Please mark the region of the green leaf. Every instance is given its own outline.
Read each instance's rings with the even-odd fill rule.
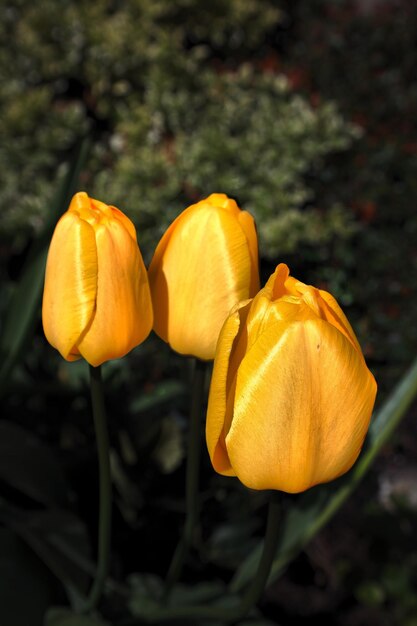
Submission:
[[[81,606],[88,586],[91,575],[94,575],[95,567],[89,560],[89,543],[85,527],[78,518],[71,514],[63,511],[38,511],[24,512],[12,506],[0,499],[0,521],[15,532],[32,550],[65,587],[67,594],[75,606]]]
[[[77,610],[84,608],[86,594],[96,571],[96,565],[91,559],[90,541],[84,523],[74,514],[62,510],[34,511],[24,512],[10,505],[0,497],[0,522],[11,529],[27,544],[63,585],[73,608]],[[126,596],[128,592],[127,588],[108,577],[106,584],[106,590]]]
[[[187,585],[182,583],[175,585],[169,597],[169,605],[163,600],[164,586],[163,581],[158,577],[152,574],[136,574],[129,575],[129,582],[131,590],[128,605],[133,616],[147,620],[153,623],[159,623],[175,616],[176,608],[180,611],[190,609],[192,612],[196,605],[205,605],[200,607],[203,616],[206,605],[225,608],[235,607],[240,598],[226,593],[225,584],[221,581],[202,582]],[[196,615],[190,615],[195,625],[203,623],[204,618],[198,619]]]
[[[172,591],[170,597],[170,603],[174,606],[178,606],[193,605],[201,603],[213,603],[220,598],[222,599],[225,597],[226,591],[224,583],[220,581],[213,581],[209,582],[202,582],[197,584],[187,585],[180,583],[175,586]]]
[[[366,473],[379,451],[389,438],[417,394],[417,358],[373,419],[363,451],[357,463],[347,475],[332,483],[314,488],[304,494],[293,503],[282,523],[282,527],[276,555],[269,579],[269,583],[275,581],[284,569],[315,535],[332,517],[351,494]],[[255,574],[263,546],[259,544],[249,555],[236,572],[230,584],[230,591],[239,592],[248,584]]]
[[[4,420],[0,421],[0,479],[39,503],[57,505],[66,503],[67,486],[61,465],[57,457],[50,448],[32,434],[14,423]]]
[[[88,140],[84,140],[77,148],[52,204],[49,218],[41,235],[32,245],[24,265],[19,283],[11,298],[7,311],[0,340],[0,353],[2,365],[0,371],[0,394],[4,389],[13,368],[19,359],[26,343],[37,322],[44,278],[44,272],[49,244],[55,223],[67,208],[70,200],[77,187],[80,173],[85,162],[89,146]]]
[[[163,409],[170,406],[180,398],[186,395],[185,385],[179,381],[173,380],[166,380],[156,385],[155,385],[153,389],[144,394],[143,393],[133,398],[130,404],[130,411],[133,413],[147,413],[153,410],[161,411]]]
[[[146,616],[158,610],[160,604],[160,600],[163,594],[163,582],[161,578],[152,574],[135,574],[129,576],[130,595],[128,604],[131,612],[134,616]]]
[[[181,399],[186,398],[186,389],[184,384],[178,381],[172,380],[166,380],[156,385],[150,390],[145,393],[141,392],[134,396],[129,405],[129,430],[132,436],[135,448],[142,449],[150,446],[154,447],[161,435],[162,421],[173,405],[177,406]]]
[[[44,626],[110,626],[109,623],[95,617],[80,615],[72,612],[67,609],[58,607],[53,607],[47,611],[44,621]]]
[[[248,554],[253,547],[257,544],[257,540],[254,536],[259,527],[259,519],[253,515],[250,517],[242,517],[236,520],[226,521],[218,525],[207,542],[207,557],[209,561],[221,567],[227,567],[234,570]]]

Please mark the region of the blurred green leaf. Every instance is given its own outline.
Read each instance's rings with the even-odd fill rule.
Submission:
[[[160,578],[151,574],[134,574],[129,577],[131,592],[129,607],[134,616],[147,619],[156,624],[160,617],[162,621],[169,618],[171,609],[175,612],[175,606],[181,610],[185,607],[190,607],[191,611],[195,605],[206,603],[211,606],[231,607],[236,605],[238,598],[226,593],[225,584],[221,581],[201,582],[187,585],[180,583],[173,588],[169,598],[168,604],[162,600],[164,589],[164,584]],[[194,624],[204,623],[204,618],[199,619],[192,615]]]
[[[3,391],[13,368],[23,351],[26,342],[36,323],[42,292],[45,266],[49,244],[55,223],[67,208],[71,198],[77,187],[80,173],[84,165],[89,147],[89,143],[86,138],[76,149],[52,204],[44,230],[38,239],[33,242],[24,265],[19,283],[11,298],[3,325],[0,341],[0,352],[2,365],[0,371],[0,393]]]
[[[51,449],[32,434],[16,424],[3,420],[0,424],[0,479],[29,497],[43,504],[56,505],[65,503],[68,490],[62,467],[57,457]]]
[[[42,618],[46,609],[55,599],[55,581],[42,563],[14,532],[5,528],[0,528],[0,622],[1,626],[41,626]]]
[[[44,626],[110,626],[109,623],[102,620],[96,617],[85,616],[83,615],[78,615],[64,608],[54,607],[49,609],[44,620]]]
[[[287,565],[331,518],[350,495],[363,477],[381,448],[391,435],[417,394],[417,358],[392,393],[377,413],[371,425],[363,451],[357,463],[347,475],[332,483],[314,488],[294,501],[282,523],[281,533],[276,556],[271,571],[269,582],[276,580]],[[249,582],[255,574],[263,546],[259,545],[249,555],[235,574],[229,589],[234,592],[241,591]]]
[[[177,584],[172,590],[170,598],[170,604],[179,606],[190,605],[200,603],[210,603],[219,598],[224,598],[226,592],[224,583],[220,581],[214,581],[210,582],[203,582],[196,584],[189,585],[181,584]]]
[[[156,410],[160,411],[164,408],[172,406],[180,398],[186,395],[185,385],[183,383],[176,380],[166,380],[154,386],[147,394],[143,393],[133,398],[130,404],[130,411],[133,413],[147,413],[152,410]]]
[[[269,620],[259,618],[255,618],[253,619],[246,619],[243,621],[239,622],[239,626],[277,626],[277,623]]]
[[[236,622],[236,626],[277,626],[277,622],[273,622],[269,620],[258,617],[251,618],[253,619],[247,618],[242,621]],[[224,626],[225,622],[223,621],[212,620],[208,621],[203,620],[197,622],[201,626]]]
[[[386,595],[382,586],[376,581],[364,581],[359,585],[355,588],[355,594],[359,601],[363,604],[370,606],[379,606],[384,603],[386,599]]]
[[[186,396],[186,389],[183,382],[172,380],[166,380],[156,385],[145,392],[142,390],[134,395],[129,405],[129,428],[134,446],[139,449],[149,446],[153,447],[160,441],[163,427],[163,421],[166,416],[165,414],[170,412],[173,406],[177,406]]]
[[[256,544],[258,542],[254,537],[254,533],[258,530],[259,520],[255,515],[248,517],[243,517],[239,520],[228,521],[222,523],[217,526],[211,535],[207,543],[207,557],[210,562],[217,564],[222,567],[228,567],[234,570],[242,561]]]
[[[179,421],[172,416],[165,416],[161,422],[161,430],[159,439],[153,451],[153,457],[163,473],[168,474],[176,470],[180,464],[184,456],[185,452],[184,442],[182,432]]]
[[[74,605],[81,606],[82,598],[87,590],[90,578],[95,573],[95,566],[89,560],[89,544],[85,527],[78,518],[71,514],[63,511],[39,511],[23,512],[8,504],[4,500],[0,500],[0,521],[15,532],[33,551],[58,579],[64,586]]]
[[[161,578],[152,574],[142,574],[136,573],[129,576],[130,596],[128,604],[132,615],[137,616],[141,616],[151,614],[158,609],[164,588],[163,582]]]

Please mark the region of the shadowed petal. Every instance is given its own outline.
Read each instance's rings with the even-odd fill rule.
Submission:
[[[226,475],[234,475],[224,444],[224,432],[225,421],[232,419],[227,414],[228,396],[229,392],[228,381],[236,376],[231,370],[231,364],[232,350],[235,346],[241,322],[240,317],[240,308],[249,307],[251,301],[247,301],[236,307],[226,320],[222,328],[217,346],[215,359],[211,382],[207,414],[206,429],[206,437],[209,454],[215,469],[220,473]],[[232,405],[229,400],[229,409],[233,410]]]

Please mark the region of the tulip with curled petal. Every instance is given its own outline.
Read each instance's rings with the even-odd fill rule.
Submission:
[[[210,392],[206,428],[208,449],[214,469],[221,474],[238,477],[246,486],[255,489],[273,489],[291,493],[301,492],[317,484],[330,481],[348,471],[357,459],[367,432],[376,395],[376,383],[366,364],[356,337],[347,319],[334,298],[327,292],[304,284],[290,276],[286,265],[280,264],[265,286],[253,299],[241,303],[233,309],[222,328],[217,346]]]

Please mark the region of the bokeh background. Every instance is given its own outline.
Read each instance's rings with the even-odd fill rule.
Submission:
[[[417,74],[417,3],[413,0],[175,0],[38,0],[0,0],[0,241],[3,320],[35,249],[50,231],[57,191],[81,143],[86,154],[77,188],[122,209],[135,223],[146,264],[166,227],[182,209],[213,192],[225,192],[255,216],[258,228],[263,282],[278,262],[287,262],[294,276],[333,293],[350,318],[378,384],[381,403],[415,356],[417,341]],[[0,422],[0,620],[1,626],[40,626],[47,607],[64,603],[87,585],[95,550],[97,515],[97,469],[86,364],[63,362],[43,337],[38,309],[19,357],[9,363]],[[317,617],[323,626],[417,626],[417,407],[413,407],[350,500],[298,556],[263,597],[258,624],[302,625]],[[132,612],[166,571],[183,522],[184,444],[187,425],[189,365],[154,336],[124,359],[104,367],[110,424],[115,501],[112,564],[113,596],[105,600],[104,613],[110,623],[123,624],[126,586]],[[247,493],[235,480],[215,476],[203,453],[201,522],[183,577],[192,586],[204,580],[225,582],[264,531],[265,494]]]

